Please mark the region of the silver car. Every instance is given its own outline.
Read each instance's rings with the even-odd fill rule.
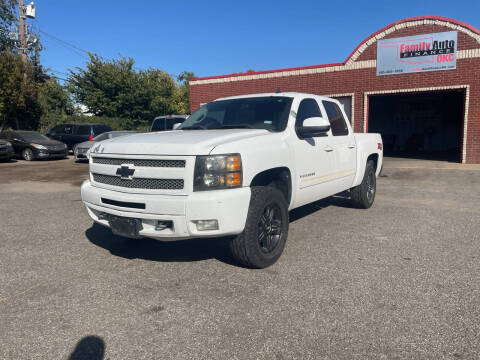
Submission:
[[[99,135],[93,138],[92,140],[83,142],[76,145],[74,149],[74,153],[76,161],[88,160],[87,153],[88,151],[95,143],[117,137],[130,135],[135,134],[140,132],[136,131],[109,131],[111,132],[106,132]]]

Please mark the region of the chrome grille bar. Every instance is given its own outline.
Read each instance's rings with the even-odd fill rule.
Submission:
[[[153,159],[130,159],[116,158],[96,157],[92,157],[92,163],[110,165],[133,164],[134,166],[143,167],[152,167],[175,168],[184,168],[186,163],[185,160],[173,160],[161,159],[157,160]]]
[[[184,179],[166,179],[144,178],[123,179],[118,176],[107,175],[101,174],[92,173],[93,179],[96,182],[108,185],[127,188],[138,189],[156,189],[175,190],[179,190],[184,188]]]

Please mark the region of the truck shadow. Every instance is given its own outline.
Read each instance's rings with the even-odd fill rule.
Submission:
[[[349,192],[346,191],[324,199],[305,205],[290,211],[290,223],[294,222],[314,213],[330,206],[350,208],[352,207],[350,199]]]
[[[161,241],[147,238],[137,239],[130,239],[119,236],[113,234],[109,228],[94,223],[91,228],[86,230],[85,235],[90,242],[109,251],[113,255],[129,259],[141,259],[159,262],[190,262],[206,260],[213,258],[230,265],[239,266],[234,259],[230,252],[229,245],[231,237],[217,238],[201,238],[172,241]],[[329,206],[346,207],[351,207],[348,195],[342,194],[337,195],[303,206],[290,212],[290,222],[294,222]]]
[[[92,243],[107,250],[113,255],[129,259],[141,259],[159,262],[189,262],[200,261],[214,258],[222,262],[232,265],[238,266],[231,254],[228,245],[231,238],[201,238],[172,241],[161,241],[147,238],[137,239],[130,239],[119,236],[113,234],[109,228],[94,223],[91,228],[87,229],[85,233],[88,240]]]

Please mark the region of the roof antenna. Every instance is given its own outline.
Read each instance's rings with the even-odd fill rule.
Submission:
[[[276,91],[276,93],[281,93],[280,87],[278,87]]]

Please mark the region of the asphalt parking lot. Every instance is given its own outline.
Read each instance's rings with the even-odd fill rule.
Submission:
[[[351,209],[345,198],[333,197],[293,211],[286,251],[277,264],[265,270],[250,270],[235,266],[223,239],[189,240],[165,243],[149,240],[129,240],[113,236],[108,229],[92,225],[80,201],[79,186],[88,175],[87,164],[78,164],[71,160],[31,162],[18,161],[0,165],[0,359],[358,359],[474,359],[480,356],[480,167],[416,162],[388,161],[379,180],[376,202],[370,210]]]

